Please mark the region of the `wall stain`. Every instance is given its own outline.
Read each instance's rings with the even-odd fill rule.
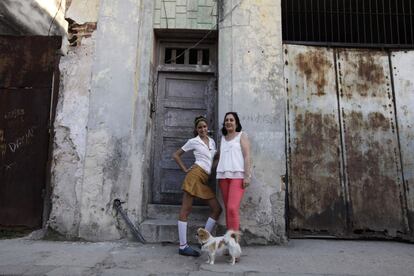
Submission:
[[[371,86],[372,84],[381,85],[385,83],[385,76],[383,67],[381,64],[377,64],[374,58],[376,56],[371,54],[367,52],[358,56],[357,66],[358,70],[358,75],[363,81],[368,82]]]
[[[382,122],[380,115],[372,113],[368,122],[364,121],[362,113],[358,112],[352,112],[346,123],[350,126],[345,134],[346,152],[347,165],[346,172],[348,176],[350,197],[352,198],[353,224],[354,229],[362,229],[366,228],[378,230],[392,228],[396,226],[401,226],[402,221],[401,214],[401,209],[397,179],[392,178],[389,173],[390,167],[394,162],[395,158],[393,148],[388,144],[383,142],[385,138],[378,141],[374,138],[379,129],[381,134],[384,127],[384,123],[377,123],[377,119]],[[374,127],[369,123],[375,120]]]
[[[322,96],[326,94],[324,90],[328,82],[325,77],[332,69],[332,64],[330,60],[325,56],[324,52],[316,51],[310,51],[306,54],[300,53],[295,58],[295,62],[298,69],[306,76],[306,80],[313,83],[316,87],[317,90],[316,93],[317,96]]]
[[[332,230],[334,233],[338,227],[342,229],[345,224],[343,211],[334,212],[331,205],[333,201],[338,202],[343,202],[341,192],[338,176],[339,172],[338,160],[339,156],[338,148],[340,143],[339,140],[339,127],[337,117],[333,114],[324,114],[318,113],[306,112],[301,114],[297,114],[295,118],[294,125],[296,137],[293,142],[292,149],[291,163],[292,173],[290,181],[292,186],[290,192],[291,201],[289,208],[293,208],[297,211],[292,213],[291,224],[293,228],[297,226],[304,227],[310,229],[317,229],[321,227],[315,218],[321,216],[324,218],[322,228]],[[335,210],[344,210],[343,206]]]

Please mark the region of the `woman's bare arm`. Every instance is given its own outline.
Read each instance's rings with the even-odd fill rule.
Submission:
[[[242,133],[241,139],[240,144],[241,142],[241,147],[244,160],[244,175],[243,188],[247,187],[250,183],[251,179],[251,168],[250,149],[250,143],[248,138],[246,134]]]
[[[186,174],[190,169],[187,168],[181,158],[181,155],[185,153],[185,151],[184,151],[180,148],[173,154],[173,158],[179,166],[183,172],[184,171]]]

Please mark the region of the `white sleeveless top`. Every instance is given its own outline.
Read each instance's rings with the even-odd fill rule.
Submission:
[[[217,179],[227,179],[225,178],[234,179],[244,179],[244,160],[241,148],[241,143],[240,143],[242,132],[241,132],[231,140],[227,142],[223,135],[221,139],[220,153],[220,157],[219,162],[217,168]]]

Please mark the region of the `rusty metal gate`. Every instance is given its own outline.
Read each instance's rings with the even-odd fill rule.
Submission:
[[[414,121],[412,111],[401,113],[409,109],[406,100],[413,100],[413,90],[409,91],[414,85],[407,84],[407,75],[397,78],[398,67],[395,63],[403,61],[395,58],[395,54],[383,51],[323,48],[289,45],[285,45],[285,68],[284,73],[288,98],[288,113],[287,120],[289,159],[288,166],[289,184],[288,188],[289,232],[291,236],[323,235],[346,238],[367,237],[413,239],[413,195],[409,188],[413,188],[412,178],[413,160],[413,131],[410,124]],[[414,59],[411,54],[411,64]]]
[[[6,227],[13,226],[22,226],[32,228],[41,227],[42,222],[43,200],[46,178],[46,169],[48,157],[49,135],[49,126],[51,115],[51,105],[52,85],[54,73],[57,69],[56,52],[60,47],[61,37],[20,37],[0,36],[0,226]]]

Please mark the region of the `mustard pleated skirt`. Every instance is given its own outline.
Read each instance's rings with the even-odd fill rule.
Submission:
[[[182,189],[191,195],[203,199],[211,199],[215,197],[214,193],[208,185],[208,180],[209,176],[201,167],[197,165],[193,165],[192,169],[188,172],[184,180],[182,185]]]

